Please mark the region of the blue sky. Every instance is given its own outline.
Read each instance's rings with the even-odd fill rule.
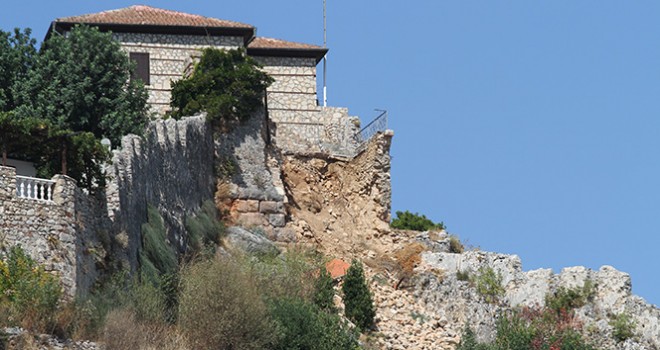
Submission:
[[[660,239],[660,2],[654,1],[424,1],[379,1],[377,7],[366,1],[328,0],[329,105],[348,107],[366,123],[376,115],[375,108],[387,109],[395,136],[392,151],[393,211],[407,209],[446,223],[450,231],[482,249],[520,255],[526,270],[549,267],[558,272],[562,267],[580,265],[596,269],[607,264],[632,274],[634,292],[656,305],[660,304],[660,260],[657,253]],[[322,0],[240,1],[154,1],[142,0],[142,4],[254,24],[260,35],[322,45]],[[54,2],[25,0],[8,2],[0,13],[1,28],[32,27],[36,38],[42,39],[50,22],[55,18],[129,6],[135,2],[70,0]]]

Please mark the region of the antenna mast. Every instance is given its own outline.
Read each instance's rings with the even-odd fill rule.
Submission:
[[[326,80],[327,76],[327,52],[323,59],[323,106],[326,107],[327,105],[327,84]],[[324,44],[324,48],[327,48],[327,30],[326,7],[326,0],[323,0],[323,28]]]

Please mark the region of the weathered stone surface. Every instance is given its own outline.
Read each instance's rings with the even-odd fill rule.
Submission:
[[[268,220],[270,224],[274,227],[276,227],[280,228],[285,226],[286,224],[286,219],[284,214],[271,214],[269,215],[268,216]]]
[[[449,320],[455,332],[460,332],[464,324],[469,324],[475,331],[479,339],[483,341],[491,340],[495,331],[495,313],[521,306],[544,306],[546,295],[554,293],[559,288],[580,288],[590,281],[595,288],[594,299],[576,310],[576,315],[589,331],[585,335],[601,348],[610,350],[629,349],[654,349],[660,347],[660,309],[647,303],[642,299],[632,295],[630,276],[609,266],[603,266],[597,272],[581,266],[563,269],[558,275],[547,269],[542,269],[526,272],[522,271],[520,260],[517,256],[477,251],[471,251],[461,254],[426,252],[422,254],[422,264],[418,269],[421,273],[416,279],[413,294],[425,304],[425,309]],[[502,275],[505,293],[496,305],[488,304],[467,281],[458,281],[455,274],[459,271],[467,271],[472,277],[481,266],[489,267]],[[609,322],[612,316],[624,313],[631,315],[636,325],[635,333],[639,336],[620,345],[613,340],[612,327]],[[444,273],[441,279],[428,271],[439,270]]]
[[[226,235],[223,239],[224,246],[231,250],[232,249],[239,249],[242,251],[252,254],[267,255],[279,253],[279,249],[268,239],[262,235],[256,234],[237,226],[227,228]]]
[[[255,200],[237,200],[234,205],[237,211],[242,213],[253,212],[257,212],[259,209],[259,201]]]
[[[259,212],[266,214],[270,214],[281,213],[284,211],[283,204],[282,202],[268,201],[261,201],[259,204]]]

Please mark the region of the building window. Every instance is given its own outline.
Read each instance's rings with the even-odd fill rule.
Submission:
[[[129,56],[132,61],[135,62],[135,68],[131,74],[131,80],[136,78],[142,80],[145,85],[150,85],[150,68],[149,53],[130,52]]]

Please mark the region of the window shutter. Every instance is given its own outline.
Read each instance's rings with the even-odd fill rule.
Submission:
[[[143,81],[145,85],[150,85],[150,78],[149,53],[145,53],[131,52],[129,55],[130,59],[134,61],[136,65],[135,69],[131,75],[131,79],[135,79],[135,78],[139,79]]]

